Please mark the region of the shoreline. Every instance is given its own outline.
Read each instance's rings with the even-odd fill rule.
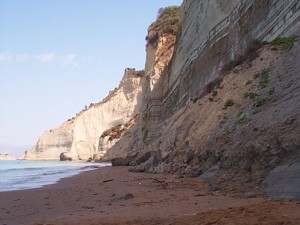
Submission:
[[[0,168],[1,172],[0,187],[0,192],[4,192],[10,191],[21,190],[34,189],[43,187],[47,185],[56,184],[61,179],[74,176],[83,172],[92,170],[106,166],[111,166],[111,163],[104,163],[82,162],[71,162],[49,161],[2,161]]]
[[[83,172],[74,176],[63,178],[56,183],[33,189],[0,192],[0,224],[41,224],[116,224],[234,224],[263,224],[274,224],[278,223],[285,224],[300,224],[300,203],[295,201],[274,199],[265,197],[247,198],[238,198],[218,192],[209,192],[207,183],[199,178],[185,178],[177,180],[171,174],[156,174],[134,173],[128,172],[128,167],[102,167],[97,169]],[[168,181],[164,188],[158,181]]]

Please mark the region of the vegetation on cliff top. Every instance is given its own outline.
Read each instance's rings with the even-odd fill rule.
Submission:
[[[163,35],[164,34],[173,34],[175,37],[179,30],[180,6],[168,6],[170,7],[160,8],[158,12],[158,16],[157,20],[150,25],[148,29],[148,34],[146,38],[148,44],[155,44],[159,37]]]
[[[128,75],[136,76],[140,77],[144,77],[145,75],[145,71],[143,70],[137,70],[134,68],[126,68],[126,70],[128,73]]]

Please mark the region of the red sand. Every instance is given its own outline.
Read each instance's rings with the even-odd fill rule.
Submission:
[[[55,184],[36,189],[6,192],[0,192],[0,224],[15,225],[26,224],[51,224],[55,225],[62,224],[153,224],[230,224],[234,225],[245,224],[268,224],[273,225],[300,224],[300,202],[278,200],[263,198],[254,198],[246,199],[236,198],[217,192],[209,192],[206,183],[198,178],[175,180],[172,175],[159,175],[127,172],[128,168],[120,167],[107,167],[84,173],[70,178],[66,178]],[[165,190],[154,179],[171,181]],[[102,182],[111,179],[113,181]]]

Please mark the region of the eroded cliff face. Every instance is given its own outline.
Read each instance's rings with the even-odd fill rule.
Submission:
[[[241,0],[219,1],[200,1],[192,0],[183,2],[180,27],[172,57],[166,61],[156,56],[162,47],[147,46],[146,72],[150,75],[145,85],[140,119],[137,125],[129,130],[119,142],[108,152],[111,156],[127,158],[128,164],[135,165],[134,171],[159,172],[171,172],[186,176],[202,176],[210,180],[213,188],[221,188],[229,190],[258,190],[264,185],[263,181],[271,169],[281,164],[292,163],[300,154],[299,149],[300,143],[298,139],[300,114],[298,89],[300,72],[296,65],[300,55],[299,42],[289,51],[283,47],[270,45],[263,47],[262,42],[285,36],[292,36],[300,30],[300,2],[295,0],[285,1],[276,0],[270,1]],[[161,59],[162,70],[154,68],[161,63],[156,61]],[[125,143],[131,143],[130,147]],[[119,148],[115,149],[120,144]]]
[[[71,118],[58,127],[44,132],[39,139],[35,147],[25,152],[26,153],[19,158],[25,160],[58,160],[61,153],[70,151],[72,145],[73,139],[73,135],[74,125],[76,118]]]
[[[102,143],[101,147],[98,146],[100,137],[104,131],[112,127],[125,124],[137,115],[140,109],[142,84],[144,73],[140,71],[136,71],[132,69],[126,69],[124,76],[118,88],[113,91],[101,102],[94,104],[79,113],[73,118],[67,121],[57,128],[44,132],[40,138],[35,148],[27,151],[21,159],[32,160],[59,160],[62,153],[65,155],[62,159],[66,157],[75,160],[99,159],[105,154],[106,150],[114,144],[111,140],[106,140],[106,144]]]
[[[109,128],[119,125],[125,124],[139,113],[141,98],[142,83],[141,82],[142,78],[134,75],[128,75],[130,71],[127,71],[127,73],[122,80],[118,89],[102,103],[95,107],[93,107],[81,115],[76,121],[74,128],[74,137],[71,150],[71,155],[77,155],[79,159],[84,159],[93,158],[98,151],[99,138],[100,138],[103,132]],[[112,147],[108,145],[107,147],[101,147],[100,151],[104,155],[108,147]],[[97,157],[101,157],[101,155]]]
[[[266,41],[270,41],[280,36],[291,36],[299,27],[299,1],[295,0],[282,1],[278,0],[264,0],[260,1],[256,0],[242,0],[220,1],[216,0],[208,1],[185,0],[182,8],[181,29],[181,33],[178,37],[171,66],[165,76],[164,85],[164,94],[163,107],[165,116],[170,114],[171,110],[175,111],[184,106],[191,99],[199,98],[209,92],[209,85],[219,78],[223,75],[222,70],[226,64],[233,60],[237,60],[240,56],[244,54],[251,41],[255,40]]]

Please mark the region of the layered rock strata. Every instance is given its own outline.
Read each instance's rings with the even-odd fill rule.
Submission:
[[[219,0],[205,1],[185,0],[182,8],[181,33],[178,38],[174,54],[169,71],[165,75],[163,93],[163,115],[168,115],[173,111],[182,107],[191,99],[198,98],[207,93],[209,88],[208,86],[222,75],[222,70],[226,64],[244,54],[250,42],[254,40],[269,41],[282,36],[291,36],[300,26],[300,2],[296,0],[264,0],[260,1],[256,0],[231,0],[226,2]]]
[[[149,81],[144,89],[141,118],[137,126],[124,136],[125,140],[133,144],[124,148],[112,149],[115,157],[123,156],[132,165],[138,165],[132,170],[151,172],[174,172],[180,175],[198,176],[214,168],[214,172],[210,179],[212,188],[232,190],[251,189],[256,191],[271,169],[300,155],[299,148],[300,144],[298,139],[300,114],[299,103],[299,70],[296,66],[299,59],[299,43],[289,52],[278,46],[261,47],[261,42],[294,35],[300,28],[300,2],[295,0],[285,1],[275,0],[271,1],[239,0],[223,1],[216,0],[208,1],[200,1],[192,0],[183,2],[180,27],[172,57],[160,73],[155,72],[155,66],[159,64],[154,56],[164,47],[148,46],[147,51],[146,71],[150,71]]]

